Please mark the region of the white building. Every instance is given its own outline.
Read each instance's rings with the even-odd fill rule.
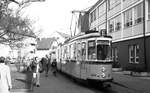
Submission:
[[[113,37],[112,46],[112,56],[114,60],[114,64],[116,64],[116,66],[123,67],[121,68],[128,70],[145,71],[150,71],[150,43],[149,45],[150,39],[150,0],[100,0],[88,11],[89,15],[89,28],[90,30],[94,30],[101,31],[101,29],[105,29],[107,30],[107,34],[112,36]]]

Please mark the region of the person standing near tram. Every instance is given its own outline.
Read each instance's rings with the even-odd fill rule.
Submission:
[[[41,62],[43,66],[43,68],[45,72],[45,77],[48,77],[48,73],[51,65],[51,57],[47,55],[44,57],[42,57]]]
[[[10,70],[9,66],[5,65],[5,58],[4,57],[0,57],[0,93],[10,93],[10,89],[12,88],[11,79]]]
[[[46,65],[46,72],[45,72],[47,77],[48,77],[48,73],[51,65],[51,55],[46,55],[46,60],[47,58]]]
[[[52,68],[52,72],[54,76],[56,76],[57,68],[57,63],[56,59],[53,59],[51,66]]]

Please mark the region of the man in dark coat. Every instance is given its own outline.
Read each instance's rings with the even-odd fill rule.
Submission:
[[[48,72],[50,68],[50,60],[51,60],[49,56],[47,54],[45,58],[44,56],[41,61],[42,64],[45,72],[45,76],[48,77]]]
[[[54,75],[55,76],[56,76],[57,66],[57,64],[56,59],[54,59],[51,65],[52,67],[52,72]]]

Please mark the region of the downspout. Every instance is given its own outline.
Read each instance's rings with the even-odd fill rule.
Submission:
[[[145,18],[146,14],[146,11],[145,13],[146,8],[146,4],[145,6],[146,0],[143,0],[143,39],[144,43],[143,41],[144,46],[143,44],[144,48],[144,59],[145,67],[145,71],[147,71],[147,58],[146,53],[147,49],[146,44],[146,34],[145,36],[146,30],[146,16]]]

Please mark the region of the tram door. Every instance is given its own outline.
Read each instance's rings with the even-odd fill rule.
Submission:
[[[81,68],[80,73],[80,75],[82,79],[86,79],[87,75],[87,67],[85,59],[86,61],[86,42],[82,42],[81,51],[81,59],[82,59],[80,67]]]

